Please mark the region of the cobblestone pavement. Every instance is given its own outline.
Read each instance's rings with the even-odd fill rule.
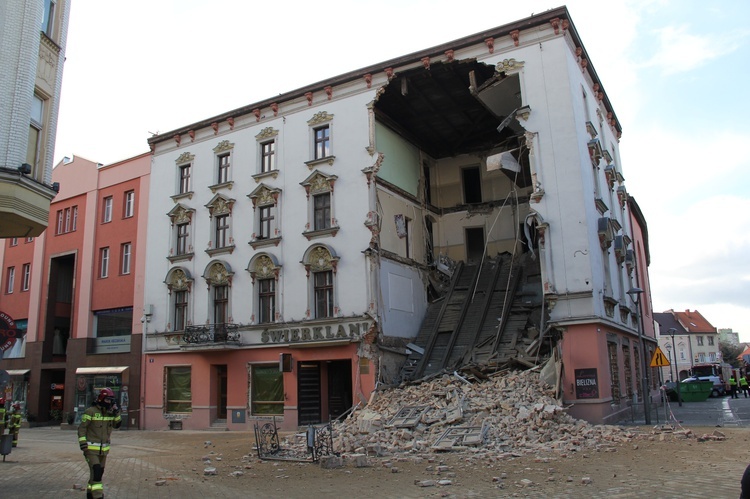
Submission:
[[[534,456],[483,464],[472,462],[463,455],[440,455],[433,466],[427,460],[393,459],[393,466],[401,469],[395,474],[380,461],[368,468],[346,467],[334,470],[324,470],[313,464],[261,462],[254,457],[252,432],[148,431],[135,430],[119,431],[113,434],[113,443],[104,478],[105,498],[150,498],[323,497],[344,494],[355,497],[473,497],[638,498],[736,498],[739,494],[739,478],[750,460],[750,399],[721,398],[701,403],[688,403],[671,408],[681,424],[699,435],[719,429],[727,433],[727,441],[701,443],[694,439],[659,442],[658,438],[622,445],[614,452],[589,452],[548,459]],[[22,428],[19,443],[0,465],[0,498],[46,498],[85,497],[88,468],[78,447],[75,432],[54,427]],[[204,444],[213,439],[217,452],[225,452],[223,463],[213,457],[220,476],[204,476],[203,456],[212,452]],[[435,470],[443,459],[451,471],[441,476],[452,480],[452,486],[419,488],[414,481],[441,478]],[[228,476],[231,469],[243,469],[244,476],[237,478]],[[242,455],[253,456],[248,466],[242,466]],[[591,485],[582,484],[582,477],[591,477]],[[494,478],[505,473],[506,477],[498,483]]]

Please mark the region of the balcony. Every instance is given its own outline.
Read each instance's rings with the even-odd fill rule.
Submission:
[[[238,324],[218,324],[194,325],[186,327],[182,336],[181,349],[220,349],[240,347],[240,334]]]
[[[0,167],[0,218],[2,222],[0,226],[0,238],[23,237],[36,237],[42,234],[48,225],[50,202],[57,193],[51,188],[33,179],[16,169]]]

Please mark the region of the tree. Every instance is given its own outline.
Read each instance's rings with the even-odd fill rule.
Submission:
[[[719,346],[723,361],[729,364],[733,367],[741,368],[741,363],[737,357],[744,351],[744,347],[740,345],[734,345],[730,343],[726,342],[720,341]]]

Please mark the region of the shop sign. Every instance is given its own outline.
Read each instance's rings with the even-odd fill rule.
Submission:
[[[110,337],[96,338],[94,352],[95,354],[114,353],[129,353],[131,345],[131,337],[128,335],[124,336],[114,336]]]
[[[347,340],[354,341],[361,339],[369,330],[373,321],[343,321],[339,323],[322,326],[310,326],[291,328],[267,329],[261,332],[260,339],[263,344],[287,344],[313,342],[319,342]]]
[[[11,349],[18,339],[22,337],[24,333],[16,328],[15,322],[13,320],[9,315],[1,311],[0,312],[0,356],[6,351]]]
[[[599,398],[599,392],[597,370],[596,368],[589,368],[585,369],[575,369],[575,381],[576,399],[595,399]]]

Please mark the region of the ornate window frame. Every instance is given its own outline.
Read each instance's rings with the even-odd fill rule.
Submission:
[[[323,244],[314,244],[308,248],[303,257],[302,263],[306,271],[306,276],[308,283],[308,307],[305,314],[306,319],[321,319],[330,317],[316,317],[313,312],[315,309],[315,274],[321,272],[326,272],[330,271],[332,274],[332,283],[333,317],[340,317],[340,312],[338,302],[337,268],[340,258],[330,246]]]
[[[169,294],[169,302],[168,321],[166,327],[167,331],[175,331],[174,327],[176,320],[176,302],[177,292],[183,291],[187,292],[187,306],[185,324],[186,327],[192,325],[192,316],[193,308],[191,299],[194,280],[189,270],[183,267],[174,267],[168,271],[164,281],[167,287]]]
[[[171,229],[171,237],[169,253],[167,257],[170,262],[174,263],[179,261],[190,260],[194,257],[193,224],[193,217],[195,210],[179,203],[166,214],[170,217]],[[188,234],[186,244],[186,252],[181,254],[177,254],[179,231],[179,226],[188,225]]]
[[[232,212],[235,199],[229,198],[217,192],[213,197],[205,206],[209,211],[209,217],[211,221],[211,231],[207,249],[205,250],[208,255],[212,256],[225,253],[232,253],[235,247],[234,240],[232,233],[233,225],[233,219]],[[223,216],[227,216],[228,227],[226,236],[227,240],[226,244],[217,248],[216,234],[217,236],[217,219],[223,218]]]
[[[263,252],[252,257],[246,270],[250,273],[253,289],[253,299],[251,320],[253,324],[258,324],[260,312],[260,289],[255,280],[271,279],[275,279],[275,301],[273,322],[279,322],[283,320],[281,311],[280,288],[281,282],[279,278],[282,266],[274,255]]]
[[[193,187],[194,165],[195,155],[189,152],[184,152],[175,160],[176,166],[176,175],[175,190],[176,194],[170,197],[176,202],[184,198],[192,199],[193,193],[194,195]],[[190,168],[190,176],[188,182],[189,184],[184,191],[181,190],[182,182],[182,172],[185,167]]]
[[[262,183],[248,195],[253,205],[253,225],[254,229],[251,239],[248,244],[254,249],[261,247],[273,245],[277,246],[281,240],[282,236],[281,231],[281,219],[279,207],[279,201],[282,189],[274,188]],[[262,221],[260,219],[263,208],[271,208],[273,215],[273,221],[270,228],[271,234],[267,237],[258,237]]]
[[[338,177],[335,175],[330,175],[316,170],[302,182],[300,184],[306,191],[308,211],[307,222],[304,229],[303,234],[308,240],[329,235],[335,237],[339,229],[338,222],[335,216],[335,202],[334,189],[335,183]],[[326,228],[316,230],[314,225],[315,211],[315,196],[327,193],[330,197],[330,226]]]
[[[225,188],[231,190],[234,183],[232,179],[234,166],[234,143],[232,143],[228,140],[223,140],[213,149],[214,153],[214,161],[213,178],[215,183],[208,188],[214,193]],[[219,174],[221,166],[221,159],[228,155],[229,159],[229,163],[226,180],[220,181]]]
[[[276,179],[279,173],[279,159],[278,155],[279,147],[279,130],[270,127],[266,127],[259,132],[255,137],[256,141],[256,156],[257,166],[256,173],[252,176],[258,184],[265,179],[271,178]],[[264,162],[263,147],[267,144],[272,142],[274,145],[274,167],[267,171],[263,171]]]
[[[208,289],[208,304],[206,324],[210,324],[213,316],[214,301],[214,291],[217,286],[228,286],[227,317],[227,323],[233,323],[232,308],[232,282],[234,273],[227,261],[215,259],[208,263],[202,276],[206,282]]]
[[[321,111],[313,115],[311,119],[307,121],[310,132],[310,145],[309,156],[311,160],[305,162],[310,171],[317,166],[325,164],[332,166],[335,160],[333,153],[334,135],[333,119],[334,115],[325,111]],[[316,157],[316,132],[323,128],[328,128],[328,154],[322,157]]]

